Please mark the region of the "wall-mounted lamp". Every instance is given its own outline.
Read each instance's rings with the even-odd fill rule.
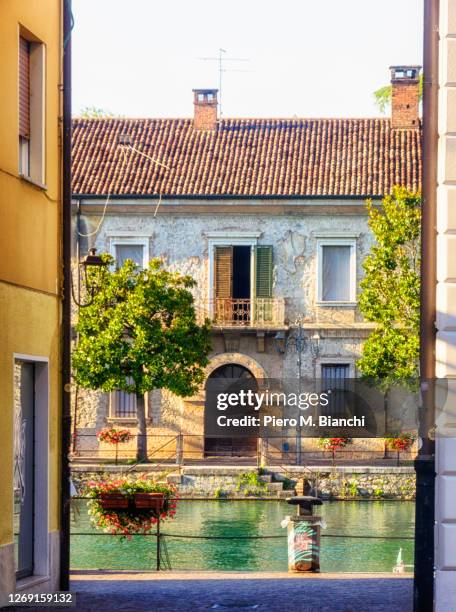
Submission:
[[[80,296],[76,297],[74,291],[74,286],[72,281],[72,296],[75,303],[78,307],[86,307],[92,304],[98,288],[98,278],[101,270],[107,267],[107,263],[103,260],[101,256],[97,255],[95,248],[91,248],[87,256],[78,262],[78,287],[80,287],[82,281],[86,295],[88,296],[88,300],[84,304],[80,300]]]

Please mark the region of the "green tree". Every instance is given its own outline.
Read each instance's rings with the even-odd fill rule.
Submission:
[[[384,197],[380,206],[374,204],[371,200],[367,201],[370,228],[374,235],[376,242],[363,264],[365,275],[360,284],[361,290],[359,301],[360,310],[366,320],[376,323],[377,326],[364,344],[362,357],[356,362],[364,377],[383,381],[386,386],[395,382],[415,380],[418,375],[419,353],[420,294],[420,251],[421,197],[419,193],[412,193],[402,187],[394,187],[392,194]]]
[[[85,119],[90,118],[111,118],[115,116],[111,111],[91,105],[92,106],[87,106],[81,109],[80,117]]]
[[[391,84],[382,87],[375,91],[373,95],[374,95],[375,102],[380,112],[384,114],[391,103],[392,93],[392,88]],[[419,99],[422,100],[423,84],[423,73],[421,73],[419,77]]]
[[[92,304],[80,310],[77,326],[79,341],[73,353],[74,378],[81,387],[108,392],[118,390],[136,394],[137,404],[138,436],[137,461],[147,460],[147,448],[145,403],[144,394],[155,389],[167,389],[181,397],[192,395],[204,380],[204,369],[208,362],[208,354],[210,350],[210,330],[208,320],[202,325],[198,324],[190,289],[196,284],[192,278],[162,268],[160,260],[152,260],[146,269],[141,268],[128,259],[120,269],[113,270],[113,259],[107,254],[103,258],[111,265],[101,270],[94,279],[97,290]]]

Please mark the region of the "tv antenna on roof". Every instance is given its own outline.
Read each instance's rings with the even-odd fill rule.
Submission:
[[[223,115],[222,110],[222,76],[224,72],[253,72],[250,70],[241,70],[225,68],[224,65],[225,62],[248,62],[251,60],[248,58],[233,58],[223,56],[227,52],[224,48],[219,48],[219,53],[218,57],[201,57],[196,59],[206,61],[214,61],[218,62],[219,82],[219,113],[221,117]]]

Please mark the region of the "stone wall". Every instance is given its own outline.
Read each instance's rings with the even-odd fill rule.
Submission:
[[[312,489],[307,491],[324,499],[354,500],[359,499],[371,501],[384,499],[399,500],[413,500],[415,496],[415,475],[413,467],[324,467],[320,468],[314,467],[310,470],[297,467],[287,472],[267,468],[260,471],[243,467],[209,467],[193,466],[174,471],[170,470],[161,473],[153,472],[157,478],[165,479],[177,485],[180,497],[211,498],[232,498],[271,497],[283,499],[295,494],[294,490],[297,483],[308,482]],[[114,468],[103,472],[99,470],[95,471],[89,467],[73,469],[72,480],[80,493],[85,483],[94,478],[104,477],[115,478],[122,474]]]

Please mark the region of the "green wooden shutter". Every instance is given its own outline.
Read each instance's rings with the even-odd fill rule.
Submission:
[[[272,298],[273,269],[273,246],[266,246],[256,246],[256,298]]]

